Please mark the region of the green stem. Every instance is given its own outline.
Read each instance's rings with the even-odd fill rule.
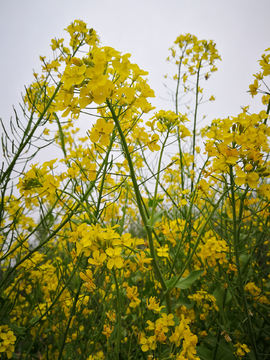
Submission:
[[[162,145],[162,146],[159,158],[158,169],[157,173],[156,178],[155,190],[153,200],[152,210],[150,222],[150,226],[153,227],[154,223],[154,217],[157,200],[157,195],[159,183],[160,174],[161,164],[162,159],[166,143],[170,133],[170,131],[168,130],[164,141]]]
[[[201,238],[204,234],[205,229],[207,225],[211,219],[213,215],[216,211],[219,205],[219,204],[225,195],[227,194],[228,190],[226,190],[220,197],[216,204],[213,208],[211,212],[206,220],[204,224],[201,228],[196,241],[192,250],[184,266],[179,275],[172,286],[168,289],[171,290],[172,290],[180,279],[189,265],[195,253],[200,242]],[[175,263],[175,261],[171,269],[171,274],[172,272],[173,267]],[[175,258],[177,257],[176,255]]]
[[[117,332],[116,349],[117,359],[121,358],[120,357],[121,345],[121,294],[119,290],[119,286],[117,281],[117,277],[115,271],[116,270],[113,270],[113,274],[115,282],[117,295]]]
[[[53,307],[61,296],[64,291],[68,286],[76,272],[81,262],[82,256],[83,255],[81,255],[77,262],[77,266],[75,267],[74,268],[69,278],[66,283],[55,298],[54,300],[43,314],[36,320],[31,323],[32,324],[28,326],[25,331],[29,330],[29,329],[35,325],[45,317],[53,308]]]
[[[242,303],[247,322],[250,339],[254,353],[255,359],[259,360],[259,357],[253,331],[252,328],[252,324],[250,316],[248,309],[248,306],[244,288],[240,261],[239,250],[238,251],[239,236],[240,232],[238,226],[238,221],[236,213],[236,204],[234,190],[235,192],[234,185],[234,178],[232,165],[230,165],[230,171],[231,193],[231,201],[233,220],[233,240],[234,246],[235,260],[237,268],[238,280],[239,289],[240,289]]]
[[[62,223],[42,242],[32,250],[13,266],[10,270],[6,271],[4,280],[3,281],[1,287],[2,287],[5,282],[5,281],[16,269],[19,266],[26,260],[32,256],[32,254],[40,249],[58,233],[70,220],[76,211],[80,208],[81,204],[80,202],[75,205],[73,209],[70,209],[70,211],[68,215]],[[85,193],[81,201],[82,202],[87,199],[89,195],[92,191],[95,185],[95,181],[92,181]],[[106,162],[106,159],[105,159],[97,172],[96,178],[99,178],[98,177],[102,170]],[[111,142],[108,150],[109,152],[112,145],[112,140]]]
[[[178,243],[176,251],[174,260],[170,270],[169,278],[170,278],[173,272],[177,261],[179,257],[179,253],[183,242],[185,233],[189,223],[191,221],[191,217],[193,206],[195,199],[196,195],[196,191],[194,191],[190,202],[188,214],[187,214],[185,223],[184,228],[182,232],[181,239]],[[198,183],[200,179],[202,172],[204,169],[207,162],[208,161],[206,161],[202,169],[198,178]]]
[[[184,175],[183,156],[181,146],[181,142],[179,134],[179,127],[177,127],[178,141],[179,152],[180,160],[181,178],[181,186],[182,192],[184,189]],[[181,55],[178,67],[177,85],[176,90],[175,101],[176,115],[178,115],[178,97],[180,84],[180,80],[181,68],[182,62],[184,55]],[[186,49],[187,45],[186,46],[183,52],[184,53]]]
[[[195,159],[195,154],[196,136],[196,131],[197,117],[198,105],[199,81],[199,77],[201,65],[201,61],[200,61],[197,73],[196,88],[196,96],[195,111],[194,115],[193,134],[192,152],[193,158],[192,169],[191,180],[191,192],[193,191],[194,183],[194,177]]]
[[[168,314],[172,312],[170,297],[170,295],[167,291],[167,287],[164,279],[158,264],[155,251],[154,242],[152,236],[152,232],[150,227],[142,205],[141,196],[137,182],[135,173],[131,157],[128,148],[127,143],[117,116],[116,115],[112,105],[108,99],[107,104],[111,112],[114,121],[118,130],[121,140],[125,155],[129,165],[130,172],[130,176],[132,180],[133,185],[137,202],[137,205],[145,228],[147,233],[150,249],[152,260],[152,265],[154,269],[157,279],[160,283],[164,292],[167,292],[165,297],[166,301],[166,309]]]
[[[73,305],[69,318],[65,331],[61,347],[59,353],[58,360],[61,360],[63,351],[65,346],[67,337],[68,331],[70,327],[71,321],[76,312],[76,306],[79,298],[79,294],[81,289],[81,287],[83,283],[82,279],[80,279],[80,283],[77,291],[75,297]]]
[[[270,111],[270,98],[269,100],[266,113],[268,115]],[[264,119],[264,123],[266,126],[268,118],[266,117],[265,121]]]
[[[107,173],[108,160],[111,149],[111,147],[110,147],[107,152],[104,161],[105,161],[104,168],[105,166],[104,170],[100,187],[99,194],[96,211],[95,212],[95,217],[98,218],[102,196],[102,194],[104,186]],[[112,139],[114,139],[114,130],[113,132]]]
[[[42,121],[44,116],[49,108],[51,104],[58,92],[62,84],[61,81],[57,86],[54,92],[54,93],[48,102],[42,113],[40,115],[35,125],[34,125],[32,130],[28,136],[25,140],[20,146],[17,152],[12,161],[7,169],[3,174],[0,179],[0,183],[3,183],[5,177],[11,172],[15,165],[17,160],[28,143],[30,143],[31,139],[33,136],[36,130]]]

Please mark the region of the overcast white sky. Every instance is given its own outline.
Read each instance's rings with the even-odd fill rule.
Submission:
[[[236,115],[240,112],[240,106],[252,104],[251,112],[262,110],[260,104],[246,92],[253,81],[252,75],[259,70],[258,60],[266,48],[270,46],[270,25],[269,21],[270,7],[270,0],[148,0],[48,0],[44,1],[34,0],[0,0],[0,46],[1,50],[0,63],[0,116],[6,124],[12,114],[12,105],[18,108],[24,86],[31,84],[33,70],[40,72],[39,55],[46,55],[48,60],[53,58],[50,46],[51,39],[64,37],[66,32],[62,30],[76,19],[81,19],[96,30],[104,46],[111,46],[124,53],[132,53],[131,61],[136,63],[144,70],[149,71],[148,77],[150,85],[155,90],[156,98],[152,103],[159,109],[174,109],[173,104],[161,99],[166,97],[166,90],[163,85],[165,73],[174,72],[166,60],[169,54],[168,49],[179,34],[192,33],[200,39],[213,39],[216,43],[223,62],[217,62],[218,70],[203,86],[208,97],[213,94],[216,98],[216,102],[206,104],[201,107],[199,115],[209,114],[206,121],[210,122],[214,118]]]

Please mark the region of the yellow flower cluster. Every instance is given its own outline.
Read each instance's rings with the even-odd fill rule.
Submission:
[[[169,338],[166,334],[170,331],[169,328],[175,325],[174,316],[173,314],[165,315],[167,314],[162,313],[160,318],[155,321],[155,323],[149,320],[147,321],[148,325],[146,330],[154,332],[154,335],[147,337],[144,335],[141,336],[140,341],[141,346],[143,352],[145,352],[156,349],[158,343],[166,343],[167,339],[178,348],[180,347],[183,349],[175,355],[177,359],[184,359],[197,360],[199,359],[196,355],[197,352],[195,348],[198,341],[197,336],[193,334],[190,330],[189,325],[190,320],[185,318],[183,314],[179,325],[175,326],[171,336]]]
[[[16,336],[15,337],[13,331],[9,330],[9,327],[5,325],[1,325],[3,326],[0,326],[0,353],[5,353],[8,359],[12,358],[12,354],[15,350],[15,346]]]
[[[200,317],[201,320],[206,320],[206,318],[210,311],[213,310],[219,311],[219,310],[216,304],[216,300],[214,296],[210,294],[203,290],[200,290],[195,293],[196,294],[190,295],[189,294],[189,299],[196,302],[200,307],[201,308]]]
[[[62,151],[63,159],[31,164],[20,176],[17,183],[18,199],[10,184],[12,161],[0,176],[8,179],[1,188],[0,220],[1,302],[0,317],[5,325],[0,327],[0,351],[4,357],[12,358],[16,345],[21,355],[43,359],[78,358],[92,360],[141,357],[149,359],[199,360],[198,354],[208,353],[205,357],[234,355],[241,358],[252,350],[255,359],[259,348],[268,351],[269,341],[262,318],[267,319],[269,303],[269,202],[270,198],[269,125],[269,107],[257,114],[250,114],[247,107],[237,116],[225,119],[217,119],[204,129],[206,162],[199,168],[196,158],[202,146],[198,146],[196,124],[197,110],[203,90],[198,81],[207,78],[216,70],[215,63],[220,57],[213,41],[199,40],[191,34],[179,36],[175,43],[180,55],[172,47],[170,60],[179,68],[173,78],[178,84],[174,95],[175,111],[158,110],[145,124],[142,116],[153,108],[148,100],[155,95],[144,77],[148,74],[131,61],[131,54],[122,54],[109,46],[101,47],[97,34],[82,21],[76,20],[66,29],[70,36],[69,48],[62,39],[53,39],[51,45],[55,58],[50,62],[41,57],[43,74],[36,78],[27,91],[24,101],[30,113],[27,134],[36,128],[41,129],[40,137],[33,132],[33,138],[55,143]],[[195,110],[189,109],[189,115],[179,113],[178,107],[180,79],[185,91],[195,92]],[[262,91],[265,77],[269,75],[269,55],[263,55],[260,64],[262,72],[256,75],[250,90],[252,95]],[[81,116],[94,115],[97,119],[83,138],[77,125]],[[187,129],[186,124],[194,113],[193,130]],[[269,105],[269,94],[263,93],[262,103]],[[192,75],[197,78],[196,88],[190,88]],[[169,145],[177,146],[177,151],[170,156]]]
[[[53,169],[53,165],[58,160],[56,159],[49,162],[44,162],[41,167],[37,165],[39,164],[32,165],[30,170],[24,174],[24,178],[20,177],[17,187],[20,192],[25,198],[25,203],[28,208],[31,208],[38,205],[38,198],[44,198],[48,200],[52,205],[56,198],[56,190],[59,188],[60,180],[58,176],[55,176],[49,173]]]
[[[270,302],[266,295],[263,295],[261,289],[257,286],[256,286],[254,282],[248,282],[245,286],[245,290],[251,294],[252,296],[253,294],[252,298],[254,302],[258,301],[259,303],[269,305],[270,303]],[[267,293],[268,297],[270,294],[268,291]]]
[[[213,121],[211,126],[204,129],[203,134],[209,138],[206,143],[205,149],[212,161],[211,165],[206,170],[207,177],[210,174],[221,179],[220,174],[225,173],[230,174],[230,168],[234,169],[235,184],[239,186],[246,185],[253,189],[258,187],[260,179],[264,179],[270,175],[270,168],[265,156],[269,151],[269,146],[268,137],[270,134],[270,128],[266,123],[268,115],[264,110],[257,114],[253,114],[249,115],[244,112],[238,115],[238,117],[223,120],[219,119]]]
[[[204,263],[206,263],[210,266],[213,267],[215,266],[217,262],[222,265],[223,264],[227,262],[226,255],[228,251],[228,247],[226,241],[221,239],[219,239],[214,235],[212,231],[207,231],[203,239],[203,244],[200,245],[198,249],[198,254]]]
[[[247,346],[246,344],[242,344],[238,342],[234,345],[237,349],[235,353],[235,354],[238,358],[242,359],[242,357],[246,355],[246,354],[250,352],[250,350]]]
[[[263,54],[259,62],[261,68],[260,72],[253,75],[255,78],[254,83],[249,86],[249,91],[252,96],[253,97],[258,94],[258,89],[259,89],[262,84],[265,84],[264,79],[266,77],[270,75],[270,48],[268,48],[264,51],[269,53],[267,54]],[[260,90],[259,91],[259,92],[263,94],[262,97],[262,102],[264,105],[268,105],[270,100],[270,95],[268,89],[264,90],[266,91]],[[259,86],[259,82],[261,83]]]
[[[179,47],[180,51],[180,55],[176,55],[178,54],[174,46],[169,49],[171,52],[171,56],[167,58],[167,61],[170,61],[176,64],[178,68],[178,73],[173,77],[178,83],[182,80],[184,87],[184,91],[194,90],[188,85],[188,81],[191,85],[192,82],[187,80],[189,77],[194,75],[203,68],[207,72],[203,75],[206,80],[209,79],[211,73],[212,73],[218,70],[214,63],[217,60],[222,60],[216,48],[216,44],[211,39],[210,41],[204,40],[199,40],[195,35],[189,34],[181,35],[174,41],[175,45]],[[197,91],[201,94],[204,90],[200,87],[198,87]],[[180,72],[182,65],[188,70]],[[210,101],[214,100],[214,96],[210,96]]]

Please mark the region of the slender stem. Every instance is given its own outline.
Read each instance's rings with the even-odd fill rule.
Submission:
[[[0,179],[0,183],[2,183],[7,175],[11,172],[15,165],[25,146],[29,144],[36,130],[40,124],[43,119],[44,121],[43,116],[45,115],[51,104],[58,92],[62,84],[63,83],[59,82],[52,96],[46,105],[46,106],[43,111],[40,115],[39,118],[28,136],[25,140],[20,146],[17,153],[16,154],[13,159],[8,168],[3,174]]]
[[[104,170],[100,187],[98,200],[96,209],[95,213],[95,217],[98,218],[102,196],[104,186],[107,173],[108,160],[111,149],[111,147],[108,148],[104,161]],[[113,130],[113,134],[112,138],[114,138],[114,132]]]
[[[55,298],[54,300],[43,314],[35,321],[31,323],[32,324],[28,326],[25,331],[29,330],[29,329],[35,325],[40,321],[49,313],[60,297],[64,291],[68,286],[77,270],[81,262],[82,256],[83,255],[81,255],[77,262],[77,266],[75,267],[74,268],[69,278],[66,283]]]
[[[169,278],[170,278],[173,272],[178,258],[179,258],[179,254],[181,247],[182,244],[184,240],[184,236],[186,232],[186,230],[191,219],[191,215],[196,195],[196,191],[195,190],[190,201],[189,209],[188,214],[187,214],[185,223],[184,228],[182,232],[181,238],[179,242],[178,243],[174,259],[173,263],[170,270]],[[198,182],[199,182],[202,172],[204,169],[207,162],[208,161],[206,161],[202,169],[198,178]]]
[[[175,101],[176,113],[178,116],[178,98],[180,83],[181,68],[183,59],[184,58],[184,54],[188,45],[189,44],[186,44],[182,52],[182,57],[181,55],[180,60],[178,66],[177,84],[176,89],[176,94]]]
[[[219,199],[213,208],[211,212],[205,222],[201,228],[196,241],[192,250],[184,266],[181,271],[181,272],[177,278],[174,283],[169,289],[170,290],[172,290],[177,283],[181,278],[185,271],[189,265],[195,253],[200,242],[201,238],[204,234],[205,229],[208,223],[211,219],[213,215],[216,211],[218,207],[220,202],[227,193],[228,190],[226,190],[220,197]],[[175,261],[171,269],[171,273],[172,273],[173,267],[175,263]],[[177,256],[174,257],[177,258]]]
[[[59,353],[58,360],[61,360],[63,351],[65,346],[67,337],[68,331],[70,327],[71,321],[76,312],[76,306],[79,298],[79,294],[81,289],[81,287],[83,283],[82,279],[80,279],[80,283],[77,291],[75,297],[73,304],[73,306],[70,315],[65,331],[61,347]]]
[[[80,202],[75,205],[73,209],[70,209],[70,211],[68,215],[65,219],[48,237],[32,250],[13,266],[10,270],[6,271],[4,280],[2,283],[1,288],[5,282],[6,279],[14,272],[17,267],[21,265],[24,261],[31,257],[33,253],[40,249],[60,231],[64,226],[64,225],[68,223],[74,214],[78,210],[81,205],[81,203]],[[81,200],[81,202],[82,202],[87,199],[89,195],[92,191],[95,185],[95,181],[92,181]],[[102,170],[106,162],[106,158],[101,165],[97,173],[96,177],[98,177]],[[109,152],[112,145],[112,140],[111,142],[108,150]]]
[[[150,222],[150,226],[153,227],[154,223],[153,224],[154,219],[154,215],[157,201],[157,195],[159,183],[160,174],[161,164],[162,159],[166,143],[170,133],[170,131],[168,130],[164,141],[162,145],[162,146],[159,158],[158,169],[156,177],[156,182],[154,195],[152,209],[151,217]]]
[[[117,281],[117,277],[114,268],[113,270],[113,274],[115,282],[117,295],[117,327],[118,325],[117,331],[116,350],[117,357],[118,359],[120,358],[121,344],[121,294],[119,290],[119,286]]]
[[[184,55],[183,55],[186,49],[187,45],[186,45],[179,62],[178,69],[177,84],[176,88],[175,103],[175,107],[176,115],[178,115],[178,98],[180,83],[181,68],[182,62]],[[181,184],[182,192],[184,189],[184,175],[183,156],[181,146],[181,140],[179,134],[179,127],[177,127],[178,141],[179,152],[180,160],[181,178]]]
[[[194,180],[193,175],[194,177],[195,159],[195,153],[196,137],[196,133],[197,117],[198,105],[199,81],[199,77],[201,66],[201,61],[200,61],[197,73],[196,88],[196,94],[195,111],[194,115],[193,134],[192,152],[193,158],[192,168],[191,181],[191,193],[193,190],[194,184]]]
[[[266,114],[269,115],[270,109],[270,98],[268,104]],[[266,125],[268,118],[267,116],[265,120],[264,121],[265,126]]]

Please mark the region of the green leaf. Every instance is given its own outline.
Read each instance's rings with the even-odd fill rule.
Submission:
[[[156,212],[153,217],[153,221],[151,224],[151,219],[148,220],[148,224],[151,226],[154,226],[155,223],[162,220],[162,216],[165,211],[166,210],[162,210],[157,212]]]
[[[20,327],[13,324],[9,324],[9,327],[14,331],[16,335],[24,335],[25,333],[26,328],[24,327]]]
[[[220,284],[217,283],[216,289],[214,290],[213,295],[215,297],[217,305],[219,309],[219,310],[223,312],[223,304],[225,293],[223,289],[221,288]],[[232,298],[230,291],[226,291],[226,297],[224,305],[228,305],[230,302]]]
[[[240,258],[244,265],[250,260],[250,255],[246,254],[247,253],[242,253],[240,256]]]
[[[235,360],[235,357],[233,353],[234,349],[232,343],[229,343],[224,340],[226,339],[220,339],[218,350],[216,356],[216,360]]]
[[[198,346],[196,347],[197,353],[198,355],[201,360],[207,360],[212,359],[212,351],[203,346]]]
[[[154,203],[154,199],[149,199],[148,204],[149,208],[153,208],[152,207]],[[161,198],[156,198],[156,206],[158,203],[162,203],[163,201],[163,199]]]
[[[177,276],[173,276],[170,280],[166,281],[166,284],[169,289],[175,287],[181,289],[188,289],[204,272],[204,270],[194,270],[196,271],[192,271],[187,277],[179,279],[176,284],[174,284],[175,282],[178,278]]]
[[[32,325],[37,322],[38,322],[38,321],[40,317],[38,314],[37,316],[36,316],[30,320],[30,325]]]
[[[194,302],[191,302],[188,298],[181,296],[182,297],[178,298],[177,303],[173,305],[173,309],[176,309],[182,306],[184,306],[188,309],[190,309],[194,306]]]

